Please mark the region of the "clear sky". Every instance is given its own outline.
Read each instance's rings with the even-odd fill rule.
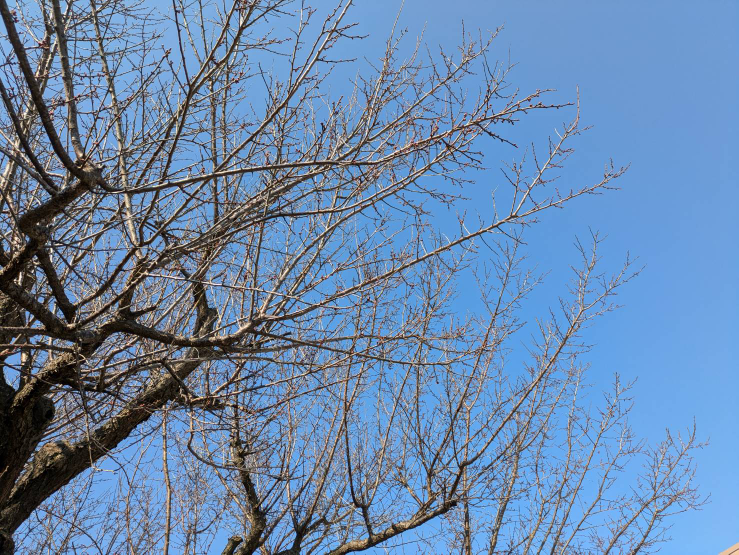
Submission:
[[[597,345],[588,356],[593,368],[589,377],[596,385],[609,383],[615,371],[626,381],[637,378],[632,424],[638,435],[660,439],[666,427],[684,429],[696,421],[700,437],[711,441],[698,455],[698,482],[712,501],[701,511],[678,516],[670,533],[674,540],[662,548],[663,554],[715,554],[739,541],[739,336],[739,216],[739,195],[736,165],[739,149],[739,1],[585,1],[405,0],[401,23],[414,36],[424,30],[427,44],[451,46],[460,40],[462,19],[468,31],[506,26],[491,54],[519,63],[510,80],[523,91],[535,88],[558,88],[555,99],[572,100],[579,85],[583,122],[595,127],[577,143],[577,154],[569,163],[566,177],[576,183],[581,179],[593,180],[609,158],[632,167],[619,184],[623,190],[578,202],[547,218],[529,238],[531,255],[541,270],[552,271],[535,299],[554,304],[567,278],[567,265],[575,261],[574,236],[587,236],[589,227],[607,234],[605,263],[615,270],[628,250],[647,268],[618,298],[624,308],[600,321],[587,335]],[[381,47],[400,2],[377,0],[359,3],[355,15],[363,32],[376,35],[361,48]],[[544,140],[566,116],[558,113],[556,117],[525,124],[531,139]],[[518,153],[502,149],[499,158],[510,160]],[[489,153],[488,164],[496,160],[497,153]]]
[[[678,515],[662,553],[683,555],[715,554],[739,541],[739,246],[739,180],[736,175],[739,141],[739,0],[554,0],[405,0],[400,24],[409,31],[408,49],[421,32],[430,48],[442,44],[449,49],[460,42],[463,20],[468,33],[504,26],[491,51],[491,57],[518,63],[509,80],[524,93],[539,88],[557,88],[550,101],[573,101],[579,86],[582,123],[594,127],[575,143],[576,155],[569,160],[563,180],[575,186],[596,181],[610,157],[617,165],[630,164],[630,170],[617,183],[622,189],[599,197],[577,199],[565,210],[549,214],[527,236],[530,258],[547,277],[533,297],[533,316],[542,316],[564,291],[570,265],[577,262],[574,237],[588,238],[590,228],[606,235],[603,266],[616,271],[628,251],[646,267],[640,276],[623,290],[618,300],[624,307],[600,320],[585,337],[596,346],[586,357],[591,364],[589,381],[606,389],[617,371],[625,383],[637,378],[631,422],[637,435],[660,441],[666,428],[684,430],[696,422],[700,438],[711,441],[697,456],[697,480],[710,502],[701,511]],[[353,18],[369,39],[349,46],[373,61],[379,57],[401,0],[357,0]],[[541,143],[572,114],[556,113],[531,116],[521,128],[519,138]],[[501,183],[500,172],[479,175],[476,190],[489,200],[489,191]],[[502,145],[487,153],[487,165],[520,157],[521,153]],[[316,0],[314,5],[324,14],[335,2]]]
[[[525,93],[541,87],[557,89],[550,101],[572,101],[579,87],[582,123],[594,127],[576,142],[577,154],[569,160],[563,180],[575,186],[596,181],[610,157],[617,165],[630,164],[630,171],[616,183],[622,189],[597,197],[576,200],[564,210],[551,213],[528,235],[530,259],[548,276],[532,298],[541,317],[563,292],[570,265],[578,260],[573,245],[576,236],[587,238],[591,229],[607,235],[603,266],[617,271],[628,250],[646,269],[622,291],[619,301],[624,307],[600,320],[585,338],[595,345],[586,358],[591,364],[589,379],[597,386],[607,387],[616,371],[625,383],[638,378],[632,391],[635,403],[631,421],[636,435],[660,441],[666,427],[683,431],[696,421],[699,437],[710,442],[697,456],[697,482],[711,501],[700,511],[677,515],[662,553],[683,555],[715,554],[739,541],[739,214],[739,0],[405,0],[400,22],[409,32],[408,49],[423,31],[425,43],[453,48],[462,37],[462,21],[468,33],[504,26],[491,51],[491,57],[517,63],[509,81]],[[377,60],[402,0],[357,0],[353,19],[361,24],[356,32],[371,36],[356,47],[369,59]],[[542,143],[571,114],[556,112],[529,117],[518,137]],[[501,183],[500,174],[480,175],[472,195],[484,194]],[[517,158],[521,153],[502,145],[487,154],[486,164]],[[335,4],[334,0],[315,0],[314,5],[323,13]]]

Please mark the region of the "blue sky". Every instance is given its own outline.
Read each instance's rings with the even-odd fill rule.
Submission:
[[[463,20],[467,33],[504,27],[491,50],[491,57],[517,63],[509,81],[524,93],[539,88],[557,89],[549,98],[552,102],[573,101],[579,87],[582,124],[594,126],[575,143],[576,153],[568,162],[562,184],[587,185],[602,175],[603,164],[612,158],[617,165],[631,164],[628,173],[616,183],[622,190],[575,201],[564,210],[547,214],[527,235],[529,260],[548,276],[530,300],[527,316],[543,316],[563,292],[577,254],[572,244],[577,236],[587,240],[591,229],[608,236],[602,252],[604,269],[618,270],[627,252],[638,258],[645,271],[622,291],[619,301],[625,307],[605,317],[589,330],[586,339],[595,345],[586,358],[591,364],[589,379],[596,387],[609,388],[617,371],[625,383],[638,378],[632,391],[635,402],[631,422],[636,434],[659,442],[667,428],[684,430],[696,422],[700,438],[711,442],[698,455],[698,484],[711,501],[701,511],[676,516],[670,534],[674,540],[662,548],[663,554],[715,554],[739,541],[739,366],[737,359],[739,328],[739,216],[739,183],[733,171],[739,147],[739,2],[714,0],[700,2],[650,0],[590,1],[405,0],[399,26],[408,30],[407,52],[421,32],[432,50],[439,44],[451,49],[461,41]],[[401,0],[358,0],[352,16],[368,39],[346,44],[346,54],[379,59]],[[530,116],[513,134],[522,147],[530,140],[541,145],[572,113],[555,112]],[[475,175],[477,182],[466,194],[485,200],[502,179],[497,171]],[[490,143],[486,163],[491,166],[520,157],[523,152]],[[337,71],[345,86],[364,61]],[[322,14],[335,3],[321,0],[314,3]]]
[[[529,235],[529,253],[541,270],[550,272],[535,298],[543,310],[562,293],[569,265],[575,261],[574,238],[587,236],[591,227],[607,235],[604,263],[615,270],[628,250],[646,267],[642,275],[625,289],[619,300],[625,307],[597,323],[587,337],[596,345],[588,357],[592,365],[590,378],[596,385],[609,384],[615,371],[626,381],[637,378],[632,424],[638,435],[660,439],[666,427],[684,429],[696,421],[700,437],[711,441],[698,455],[698,482],[712,500],[702,511],[676,516],[664,554],[716,553],[739,541],[739,366],[736,355],[739,344],[739,250],[738,183],[734,168],[739,150],[739,3],[726,1],[688,2],[644,1],[598,2],[574,1],[547,2],[406,0],[400,22],[414,37],[423,31],[427,44],[452,46],[460,40],[462,19],[468,31],[505,26],[491,54],[519,63],[510,80],[519,89],[556,88],[553,99],[572,100],[579,86],[582,122],[594,126],[577,144],[565,176],[574,183],[595,180],[607,159],[632,166],[619,183],[620,191],[581,201],[545,218],[540,228]],[[372,38],[361,46],[368,56],[387,34],[400,3],[384,0],[358,3],[355,19]],[[526,122],[525,131],[532,141],[545,139],[566,116],[559,113]],[[517,152],[488,153],[488,163],[501,159],[511,160]],[[489,189],[490,184],[481,176],[476,187]]]
[[[712,501],[701,511],[676,516],[670,533],[674,540],[662,548],[662,554],[715,554],[739,541],[739,366],[736,355],[739,345],[739,253],[738,180],[733,171],[739,145],[739,1],[692,2],[651,0],[587,1],[405,0],[400,24],[409,30],[408,49],[421,32],[430,48],[440,43],[451,49],[460,41],[463,21],[468,32],[504,27],[491,50],[491,57],[518,63],[509,80],[524,93],[539,88],[555,88],[550,101],[572,101],[579,87],[582,123],[594,127],[576,142],[577,154],[569,161],[562,181],[576,186],[596,181],[610,157],[617,165],[631,164],[629,172],[617,182],[621,189],[599,197],[579,199],[562,211],[550,213],[527,235],[529,257],[547,277],[528,304],[531,316],[543,316],[565,290],[570,264],[576,263],[575,236],[587,239],[591,228],[609,236],[603,251],[604,267],[617,271],[628,250],[646,269],[624,289],[618,301],[625,307],[603,319],[589,331],[586,339],[596,345],[586,357],[591,364],[589,380],[606,389],[617,371],[625,382],[639,378],[632,392],[635,402],[631,422],[637,435],[660,441],[666,427],[682,431],[696,421],[699,435],[711,443],[698,454],[698,482]],[[353,16],[369,39],[349,45],[376,61],[400,5],[400,0],[358,0]],[[533,115],[515,132],[522,146],[528,140],[541,144],[572,112]],[[470,196],[489,199],[489,191],[501,182],[498,172],[480,173]],[[491,167],[522,155],[509,147],[491,144],[486,161]],[[321,0],[315,3],[322,13],[334,3]]]

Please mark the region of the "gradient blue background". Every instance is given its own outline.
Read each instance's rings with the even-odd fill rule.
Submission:
[[[568,164],[565,178],[575,184],[596,179],[605,161],[612,157],[617,164],[632,164],[628,173],[618,183],[622,190],[575,202],[565,210],[545,216],[542,226],[528,235],[532,260],[550,274],[533,299],[542,303],[540,315],[562,294],[569,264],[577,262],[572,244],[576,235],[587,239],[589,227],[608,235],[604,253],[605,264],[615,270],[628,250],[646,266],[644,272],[622,292],[619,301],[626,306],[589,329],[587,339],[597,344],[587,358],[593,364],[588,378],[597,385],[608,385],[617,371],[626,382],[636,378],[632,424],[637,435],[660,439],[666,427],[683,430],[696,421],[700,438],[711,441],[698,455],[698,482],[711,499],[702,511],[677,516],[670,531],[673,540],[662,547],[662,554],[715,554],[739,541],[739,366],[736,355],[739,344],[739,247],[739,195],[736,170],[739,159],[739,2],[595,1],[481,1],[406,0],[399,23],[414,37],[424,31],[426,44],[452,46],[460,41],[462,19],[467,31],[505,26],[492,51],[493,57],[518,63],[510,81],[524,92],[537,88],[557,88],[553,100],[572,100],[579,85],[582,122],[595,127],[576,143],[577,154]],[[360,46],[368,59],[377,59],[399,6],[399,1],[358,2],[353,18],[371,37]],[[531,139],[543,140],[567,114],[529,119],[524,128]],[[500,159],[511,160],[518,152],[503,149],[489,153],[488,164]],[[497,173],[487,184],[481,175],[477,186],[488,190],[500,181]]]
[[[628,173],[616,183],[622,190],[574,201],[564,210],[546,214],[541,224],[527,233],[529,257],[547,277],[528,303],[528,317],[546,316],[570,277],[569,265],[578,262],[572,243],[577,235],[587,241],[590,228],[609,236],[602,252],[605,267],[617,271],[628,250],[646,269],[624,289],[618,300],[625,307],[602,319],[588,331],[586,339],[595,345],[586,358],[592,364],[588,379],[597,387],[608,388],[616,371],[625,383],[638,378],[632,391],[635,403],[631,420],[636,435],[659,441],[667,428],[684,431],[696,421],[699,437],[711,443],[697,454],[697,481],[710,501],[702,510],[674,517],[670,541],[661,548],[665,554],[715,554],[739,541],[739,293],[739,178],[739,0],[504,1],[490,0],[405,0],[399,26],[407,29],[406,54],[420,33],[433,52],[440,43],[450,50],[462,40],[462,20],[468,33],[504,26],[491,51],[491,58],[518,63],[509,80],[524,93],[540,88],[555,88],[551,102],[572,101],[579,86],[582,123],[594,127],[573,145],[578,149],[564,171],[562,184],[581,185],[596,181],[610,157],[617,165],[632,164]],[[356,31],[369,37],[346,45],[345,54],[377,61],[401,4],[400,0],[358,0],[349,18],[360,24]],[[527,139],[543,146],[556,127],[572,116],[572,111],[533,115],[511,133],[524,147]],[[502,183],[499,172],[479,173],[471,196],[489,200],[489,191]],[[520,157],[522,152],[500,145],[489,145],[487,165]],[[335,75],[344,85],[364,63],[360,60]],[[330,0],[316,0],[313,4],[322,15],[336,4]]]

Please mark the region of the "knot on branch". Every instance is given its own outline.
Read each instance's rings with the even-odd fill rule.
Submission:
[[[58,441],[45,444],[40,448],[34,457],[30,474],[32,478],[40,476],[47,470],[53,466],[55,462],[62,460],[69,455],[72,450],[70,443],[66,441]]]
[[[99,334],[92,330],[86,329],[82,329],[75,334],[77,342],[81,345],[86,346],[92,345],[101,339],[100,338]]]
[[[40,435],[46,427],[50,424],[54,417],[55,413],[55,408],[52,400],[47,397],[40,397],[34,404],[32,411],[31,421],[32,427]]]
[[[25,224],[21,230],[34,241],[33,247],[36,248],[47,243],[51,237],[52,232],[50,226],[46,225],[29,225],[25,222],[22,222]]]
[[[103,191],[110,192],[118,192],[109,185],[103,175],[104,169],[103,167],[86,158],[82,158],[75,161],[75,166],[81,170],[81,175],[77,174],[81,184],[88,190],[93,191],[96,185],[100,187]]]
[[[102,167],[99,166],[90,160],[88,159],[77,159],[74,165],[81,169],[85,174],[86,179],[89,184],[97,183],[103,179]]]

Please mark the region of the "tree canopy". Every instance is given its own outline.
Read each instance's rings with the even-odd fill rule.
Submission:
[[[629,261],[612,275],[598,268],[598,234],[579,246],[569,291],[535,322],[529,346],[523,350],[521,305],[539,280],[521,255],[526,231],[544,212],[605,191],[625,170],[610,164],[588,184],[569,186],[560,176],[580,129],[578,106],[555,103],[544,89],[521,93],[511,85],[510,66],[489,60],[495,35],[463,35],[456,50],[436,52],[394,28],[383,51],[359,60],[346,56],[346,46],[364,40],[347,1],[327,10],[288,0],[176,1],[160,8],[136,0],[0,2],[3,24],[0,208],[0,551],[61,552],[339,554],[416,542],[425,553],[632,552],[647,550],[665,538],[665,517],[701,504],[693,482],[694,431],[650,444],[635,438],[628,425],[628,385],[618,382],[595,408],[583,401],[585,327],[612,308],[615,293],[635,272]],[[440,210],[450,214],[499,150],[520,155],[518,162],[503,167],[503,182],[475,215],[459,213],[454,225],[437,223]],[[542,111],[562,108],[572,117],[542,149],[515,149],[509,130]],[[478,309],[457,311],[455,297],[470,273],[478,280]]]

